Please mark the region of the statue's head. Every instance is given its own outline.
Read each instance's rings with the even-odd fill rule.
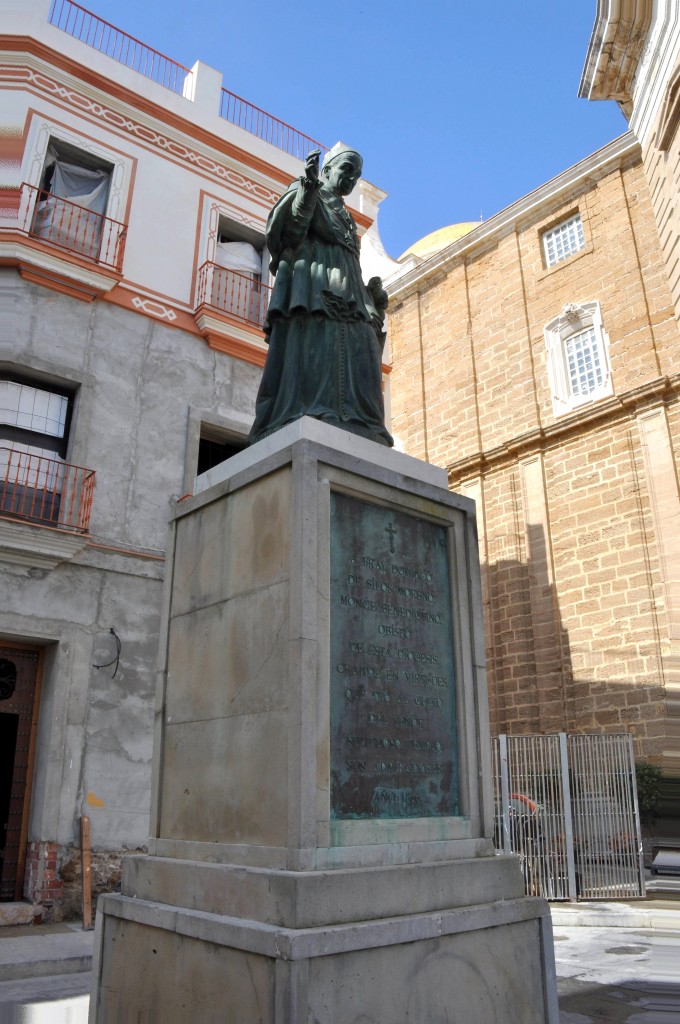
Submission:
[[[321,175],[324,182],[330,189],[340,195],[346,196],[350,194],[361,176],[363,163],[361,155],[355,150],[338,141],[325,156],[322,164]]]

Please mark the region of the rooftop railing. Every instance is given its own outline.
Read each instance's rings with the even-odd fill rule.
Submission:
[[[120,271],[122,264],[127,228],[125,224],[92,211],[69,200],[64,199],[24,182],[21,191],[17,223],[19,231],[66,251]]]
[[[173,92],[181,95],[189,69],[112,25],[71,0],[54,0],[49,15],[49,22],[78,40],[150,79]]]
[[[199,269],[197,306],[206,305],[227,313],[245,322],[261,328],[265,318],[271,292],[271,287],[258,280],[212,262],[206,262]]]
[[[88,532],[95,481],[95,471],[67,464],[59,460],[19,449],[0,447],[0,517],[25,521],[34,525],[47,526],[82,533]]]
[[[72,0],[53,0],[48,22],[66,33],[177,94],[182,95],[190,69],[171,59],[100,18]],[[315,140],[228,90],[222,88],[219,114],[222,118],[266,142],[299,159],[303,159],[311,149],[318,148],[325,152],[327,148]]]
[[[312,149],[317,149],[326,152],[327,147],[282,121],[274,117],[223,87],[219,115],[228,121],[302,161]]]

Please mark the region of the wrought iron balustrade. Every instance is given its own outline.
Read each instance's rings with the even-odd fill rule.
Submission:
[[[250,324],[261,327],[265,318],[271,292],[271,287],[252,277],[221,266],[209,261],[202,265],[199,271],[197,306],[206,305],[227,313]]]
[[[48,457],[16,448],[0,447],[0,518],[20,519],[36,525],[47,526],[87,534],[95,482],[95,471],[68,464],[58,459]]]
[[[49,23],[80,41],[175,93],[182,95],[189,69],[112,25],[71,0],[54,0],[49,15]]]
[[[97,16],[72,0],[54,0],[49,15],[49,23],[80,41],[146,77],[176,94],[184,95],[187,77],[191,74],[191,70]],[[310,150],[317,148],[325,152],[327,148],[313,139],[227,89],[222,88],[219,115],[226,120],[298,159],[304,159]]]
[[[304,160],[311,150],[316,149],[326,152],[327,147],[228,90],[223,87],[219,115],[228,121],[300,160]]]
[[[87,209],[73,201],[64,199],[24,182],[22,186],[18,217],[16,224],[19,231],[69,252],[117,270],[121,270],[127,229],[127,225]]]

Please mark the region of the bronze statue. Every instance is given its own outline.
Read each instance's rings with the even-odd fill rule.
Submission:
[[[384,424],[381,363],[385,337],[383,327],[388,298],[377,276],[364,285],[359,262],[359,242],[355,223],[341,198],[350,194],[362,174],[362,157],[355,151],[339,142],[326,155],[320,173],[318,149],[307,156],[304,176],[294,181],[270,213],[266,230],[272,273],[276,275],[264,328],[269,348],[256,404],[256,415],[249,439],[252,444],[306,414],[388,446],[394,443]]]

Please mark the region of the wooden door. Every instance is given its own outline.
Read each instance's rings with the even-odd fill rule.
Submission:
[[[25,860],[39,698],[40,674],[42,659],[41,649],[24,647],[7,643],[0,643],[0,901],[12,901],[21,898]]]

